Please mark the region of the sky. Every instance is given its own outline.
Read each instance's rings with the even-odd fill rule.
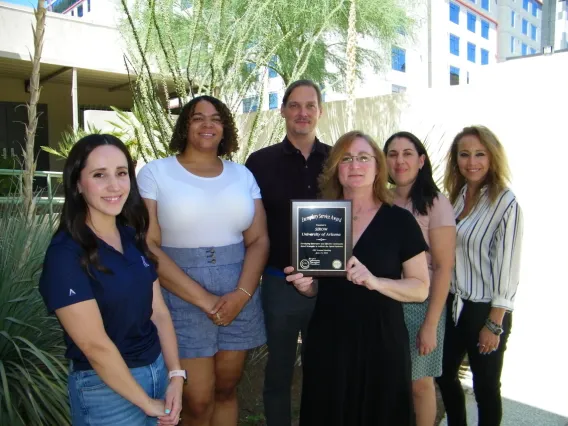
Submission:
[[[33,7],[37,6],[37,0],[0,0],[0,1],[13,4],[25,6],[29,7]]]

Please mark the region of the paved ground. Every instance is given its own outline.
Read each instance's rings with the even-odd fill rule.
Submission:
[[[563,417],[540,409],[505,398],[503,399],[503,408],[504,414],[501,426],[568,426],[568,418]],[[477,425],[477,409],[474,395],[472,389],[466,385],[464,388],[466,392],[467,403],[468,423],[469,426]],[[445,418],[440,424],[440,426],[448,426]]]

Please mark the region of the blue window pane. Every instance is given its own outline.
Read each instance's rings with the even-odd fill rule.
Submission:
[[[473,14],[469,12],[467,14],[468,21],[467,22],[467,26],[468,30],[475,33],[476,21],[476,15]]]
[[[450,21],[455,23],[458,24],[459,24],[459,13],[460,9],[458,5],[450,2],[449,6],[450,6],[449,10],[450,14]]]
[[[536,41],[537,37],[537,29],[535,25],[531,24],[531,39],[535,41]]]
[[[528,35],[528,21],[525,19],[523,19],[522,22],[522,32],[524,35]]]
[[[510,46],[510,52],[513,53],[515,52],[515,39],[512,35],[511,37]]]
[[[405,50],[398,47],[393,46],[392,49],[392,69],[397,71],[404,72],[406,71],[405,60],[406,53]]]
[[[468,42],[467,45],[467,57],[468,61],[475,63],[476,49],[476,48],[475,44]]]
[[[449,38],[450,44],[450,53],[454,55],[459,56],[459,37],[452,34],[451,33]]]
[[[269,94],[269,109],[277,109],[278,107],[278,93],[274,92],[270,93]]]
[[[532,5],[532,15],[535,17],[539,16],[538,15],[538,11],[540,8],[540,4],[533,0]]]
[[[87,11],[90,12],[91,10],[91,0],[87,0]]]
[[[484,65],[488,64],[489,62],[489,53],[488,51],[484,49],[480,49],[481,55],[481,64]]]
[[[489,11],[489,0],[481,0],[481,5],[482,9]]]
[[[489,22],[481,20],[481,34],[483,38],[488,39],[489,39]]]
[[[77,9],[77,15],[78,17],[82,17],[83,15],[83,5],[81,4]]]
[[[531,55],[532,55],[536,54],[536,50],[533,48],[530,49]]]
[[[529,10],[529,0],[523,0],[523,9],[527,11]]]
[[[459,85],[459,81],[460,69],[456,67],[452,66],[450,66],[450,85]]]
[[[511,27],[515,28],[515,11],[511,11]]]
[[[278,74],[275,70],[277,63],[277,57],[275,54],[271,59],[269,63],[269,78],[274,78],[278,76]]]
[[[258,101],[259,101],[258,97],[254,96],[255,97],[250,97],[243,99],[243,112],[246,113],[250,112],[254,112],[258,110]]]
[[[527,53],[527,46],[524,42],[522,45],[522,55],[526,55]]]

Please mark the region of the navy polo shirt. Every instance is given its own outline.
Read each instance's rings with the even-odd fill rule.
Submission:
[[[152,321],[153,282],[157,279],[157,272],[151,263],[135,245],[135,232],[131,227],[119,226],[124,255],[98,238],[98,252],[100,264],[111,270],[112,274],[102,272],[91,267],[94,279],[87,274],[80,264],[80,259],[83,251],[67,232],[59,232],[53,238],[47,251],[39,284],[39,290],[50,314],[56,310],[80,302],[95,299],[99,307],[106,333],[117,347],[128,367],[133,368],[149,365],[157,359],[161,350],[157,330]],[[93,369],[84,355],[64,330],[64,338],[67,348],[66,357],[73,361],[74,370],[85,370]]]

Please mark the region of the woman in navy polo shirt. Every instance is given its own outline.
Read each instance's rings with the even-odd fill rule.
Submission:
[[[178,424],[185,373],[180,367],[176,337],[170,315],[162,297],[153,257],[146,244],[145,237],[148,227],[148,213],[137,189],[133,162],[124,144],[111,135],[90,135],[80,140],[71,150],[63,171],[65,199],[59,227],[47,251],[39,287],[48,310],[56,314],[64,330],[64,336],[71,365],[68,381],[73,426],[137,426],[156,425],[173,425]]]

